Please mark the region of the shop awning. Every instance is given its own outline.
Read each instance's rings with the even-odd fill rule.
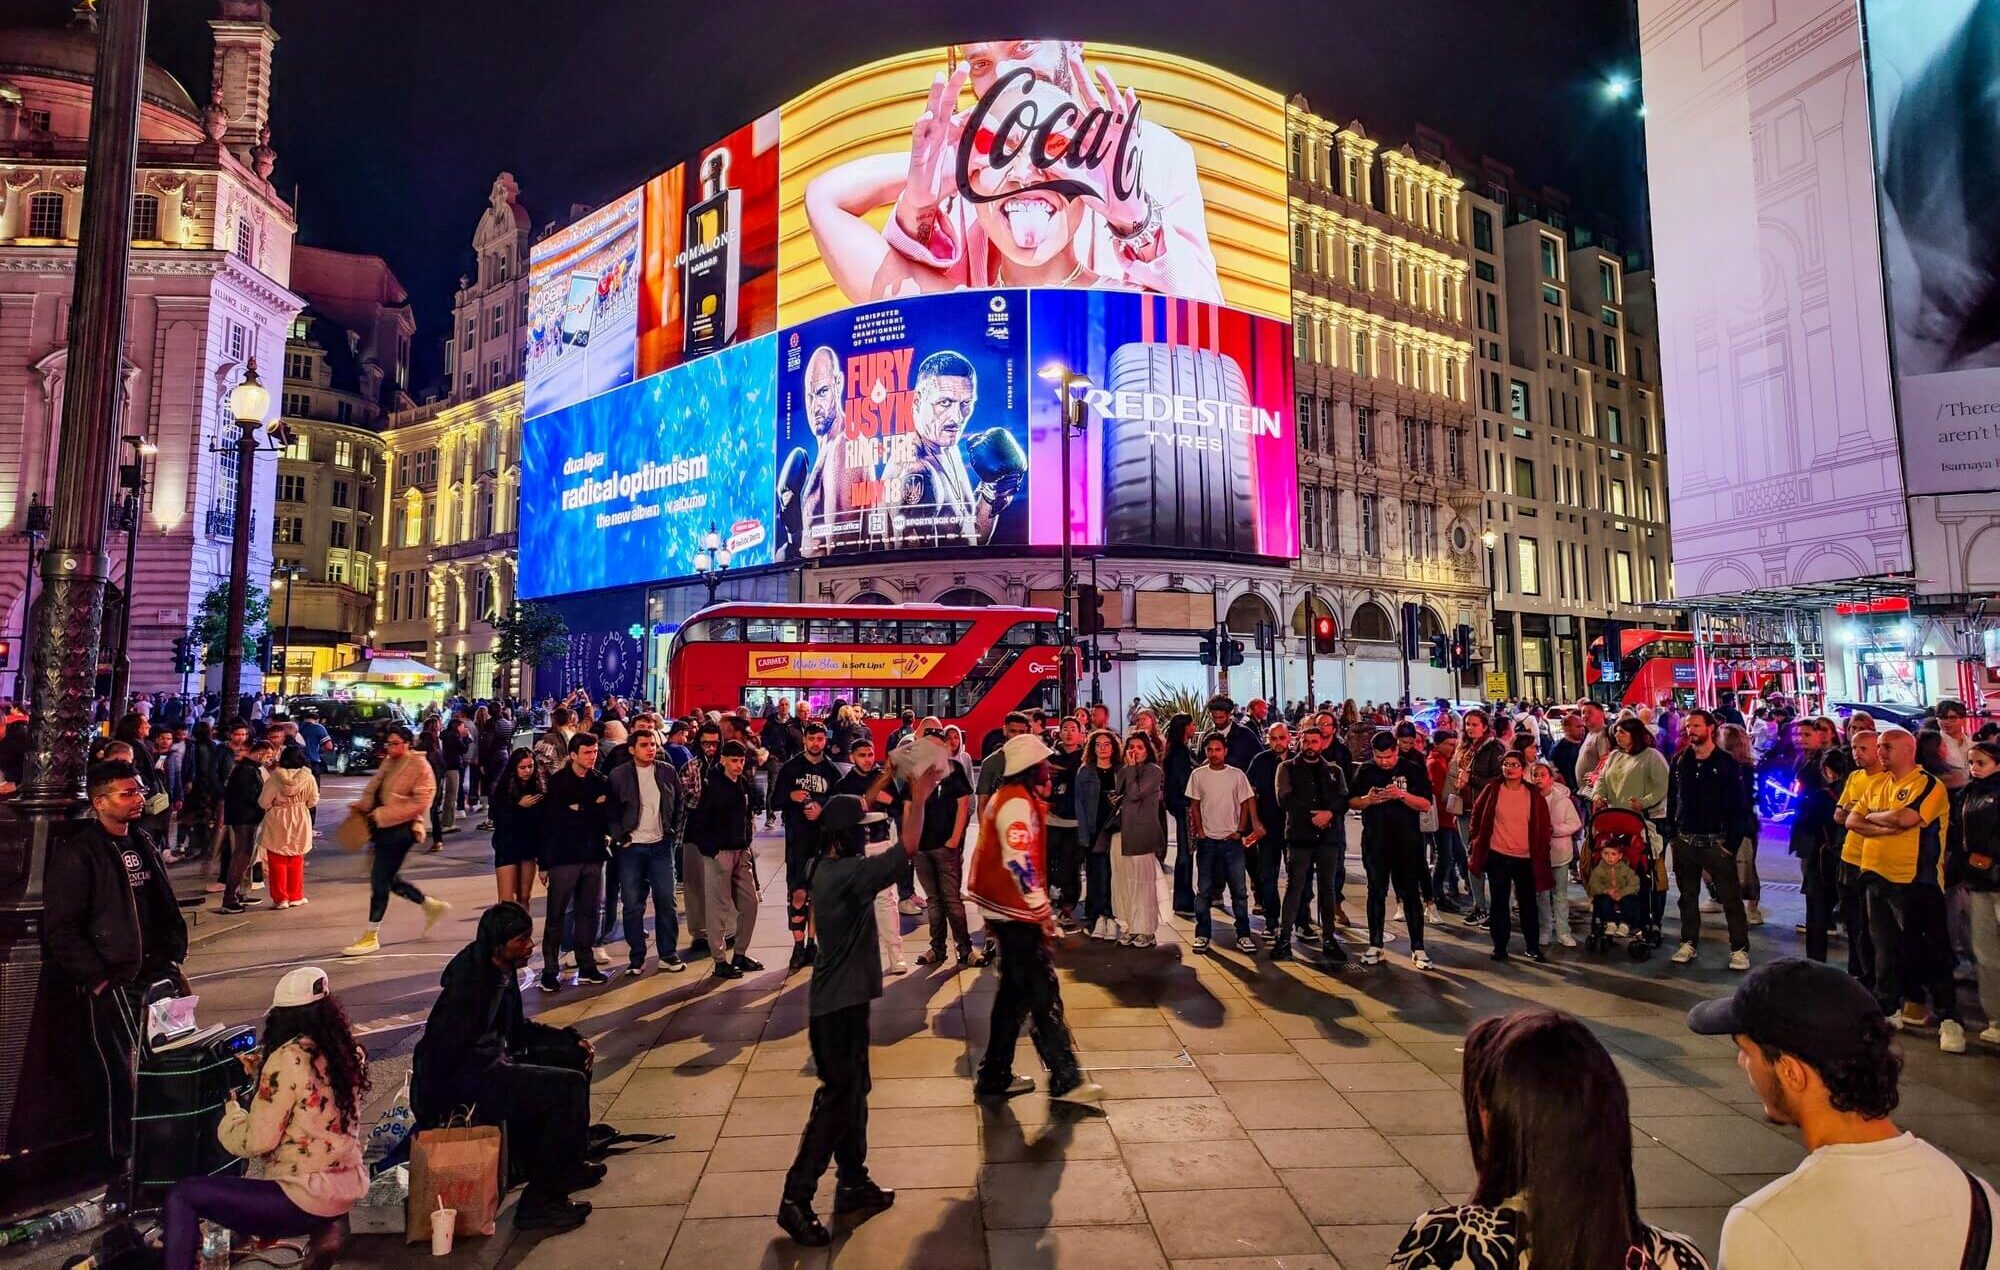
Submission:
[[[450,684],[450,676],[412,658],[376,656],[362,659],[330,671],[323,677],[329,682],[339,684],[367,684],[410,688],[441,687]]]

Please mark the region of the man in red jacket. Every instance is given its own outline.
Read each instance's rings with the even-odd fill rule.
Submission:
[[[982,808],[979,844],[972,861],[968,891],[1000,948],[1001,983],[992,1008],[989,1042],[975,1082],[975,1098],[1002,1099],[1033,1091],[1033,1079],[1013,1073],[1013,1059],[1020,1026],[1030,1016],[1034,1023],[1033,1043],[1049,1073],[1051,1098],[1078,1103],[1098,1103],[1104,1091],[1080,1071],[1065,1019],[1051,951],[1058,932],[1047,897],[1045,800],[1051,788],[1050,748],[1038,738],[1026,733],[1009,739],[1003,747],[1002,783]]]

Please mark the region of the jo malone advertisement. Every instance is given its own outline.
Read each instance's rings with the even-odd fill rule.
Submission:
[[[934,48],[876,61],[824,82],[784,106],[779,187],[781,323],[787,326],[853,304],[928,292],[1013,286],[1139,290],[1229,306],[1290,321],[1284,105],[1277,93],[1211,66],[1141,49],[1076,41],[1015,39]]]
[[[778,115],[774,110],[645,183],[644,269],[639,298],[638,374],[642,377],[775,330],[777,306],[777,229]]]

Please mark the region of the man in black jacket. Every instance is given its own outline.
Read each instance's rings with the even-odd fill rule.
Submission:
[[[1213,726],[1208,735],[1222,737],[1226,747],[1225,763],[1245,772],[1261,748],[1259,740],[1252,730],[1234,719],[1235,704],[1228,696],[1218,695],[1209,700],[1207,706]]]
[[[1277,791],[1277,774],[1280,766],[1290,755],[1291,734],[1288,725],[1274,721],[1265,732],[1267,744],[1250,762],[1245,774],[1255,794],[1255,809],[1258,823],[1250,846],[1248,863],[1252,893],[1256,906],[1264,920],[1267,933],[1276,934],[1280,923],[1278,885],[1280,857],[1284,852],[1284,814]]]
[[[1325,729],[1313,725],[1302,734],[1300,754],[1279,764],[1276,774],[1276,800],[1282,814],[1282,838],[1286,855],[1287,881],[1277,935],[1269,954],[1274,962],[1292,957],[1291,937],[1304,897],[1307,874],[1314,876],[1322,924],[1323,954],[1328,962],[1344,962],[1348,959],[1335,931],[1332,917],[1341,901],[1336,886],[1345,852],[1346,783],[1341,769],[1324,757],[1331,738]],[[1275,847],[1280,831],[1277,826],[1265,825]]]
[[[544,962],[538,986],[547,993],[560,989],[560,954],[566,919],[573,905],[576,913],[572,933],[579,983],[602,984],[609,981],[595,961],[594,949],[600,910],[600,893],[614,810],[610,783],[596,770],[597,738],[587,731],[569,738],[569,762],[549,777],[546,804],[547,837],[540,862],[549,882],[543,941]]]
[[[703,779],[699,803],[690,818],[689,831],[703,859],[707,925],[716,978],[739,979],[744,972],[763,970],[763,965],[746,955],[754,934],[759,897],[752,844],[751,784],[745,772],[749,751],[740,741],[731,740],[721,745],[719,769]],[[733,957],[729,947],[732,937],[736,943]],[[690,890],[698,882],[689,879]]]
[[[476,1123],[505,1125],[511,1164],[528,1182],[514,1217],[516,1229],[564,1231],[579,1226],[591,1210],[590,1204],[569,1199],[570,1193],[601,1181],[605,1166],[591,1162],[593,1140],[608,1140],[610,1129],[588,1123],[592,1047],[574,1028],[554,1028],[525,1018],[517,977],[533,956],[532,919],[526,909],[510,900],[483,912],[474,942],[459,952],[443,971],[440,990],[414,1052],[410,1102],[420,1128],[435,1127],[468,1110]]]
[[[1735,759],[1715,742],[1716,715],[1700,709],[1689,712],[1682,724],[1686,744],[1672,762],[1667,819],[1675,828],[1670,854],[1680,899],[1682,942],[1670,961],[1685,965],[1695,960],[1701,922],[1699,903],[1703,873],[1708,872],[1724,912],[1730,947],[1730,969],[1748,971],[1747,923],[1736,857],[1750,812],[1743,776]]]
[[[771,775],[770,779],[775,782],[777,773],[786,762],[804,750],[804,727],[791,713],[789,702],[782,699],[777,702],[774,713],[765,719],[759,733],[759,743],[766,753]],[[775,824],[782,809],[779,798],[773,797],[767,800],[766,828]]]
[[[255,859],[258,830],[265,813],[260,803],[265,771],[275,752],[269,742],[259,742],[242,751],[229,773],[224,791],[224,821],[228,837],[225,843],[224,893],[219,912],[234,915],[245,911],[246,906],[261,903],[261,897],[245,894],[245,886]]]
[[[783,813],[789,925],[794,944],[789,970],[796,971],[813,963],[815,952],[805,877],[819,836],[815,823],[826,800],[831,797],[842,773],[826,756],[827,734],[825,727],[816,721],[805,725],[802,751],[785,760],[773,776],[771,804]]]
[[[78,832],[55,842],[46,865],[43,934],[46,958],[53,975],[88,1005],[88,1020],[97,1066],[106,1080],[106,1135],[115,1159],[130,1156],[137,1055],[146,989],[163,976],[185,983],[179,967],[187,951],[187,931],[155,842],[138,826],[146,795],[133,766],[123,762],[98,764],[89,771],[87,787],[95,820]]]

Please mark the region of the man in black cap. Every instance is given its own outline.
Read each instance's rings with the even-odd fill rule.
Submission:
[[[1941,1151],[1892,1124],[1902,1063],[1891,1026],[1869,990],[1838,969],[1809,960],[1786,957],[1749,971],[1732,997],[1705,1002],[1689,1012],[1689,1027],[1698,1034],[1733,1036],[1741,1066],[1771,1122],[1798,1127],[1809,1155],[1794,1171],[1738,1202],[1730,1211],[1720,1237],[1720,1265],[1752,1267],[1892,1266],[1921,1270],[2000,1265],[1993,1255],[1992,1214],[2000,1197]]]
[[[875,913],[877,893],[892,885],[920,848],[924,818],[920,811],[938,781],[936,772],[924,771],[912,774],[909,805],[914,813],[903,816],[901,850],[867,856],[867,826],[886,820],[884,813],[865,810],[889,779],[885,768],[865,797],[840,793],[825,800],[816,819],[817,844],[805,878],[819,935],[808,994],[810,1047],[820,1082],[793,1164],[787,1174],[777,1221],[790,1237],[803,1246],[826,1247],[832,1237],[812,1209],[812,1200],[829,1162],[837,1162],[835,1214],[879,1211],[893,1203],[894,1193],[873,1183],[866,1168],[869,1073],[869,1019],[872,1000],[883,993],[883,977]]]

